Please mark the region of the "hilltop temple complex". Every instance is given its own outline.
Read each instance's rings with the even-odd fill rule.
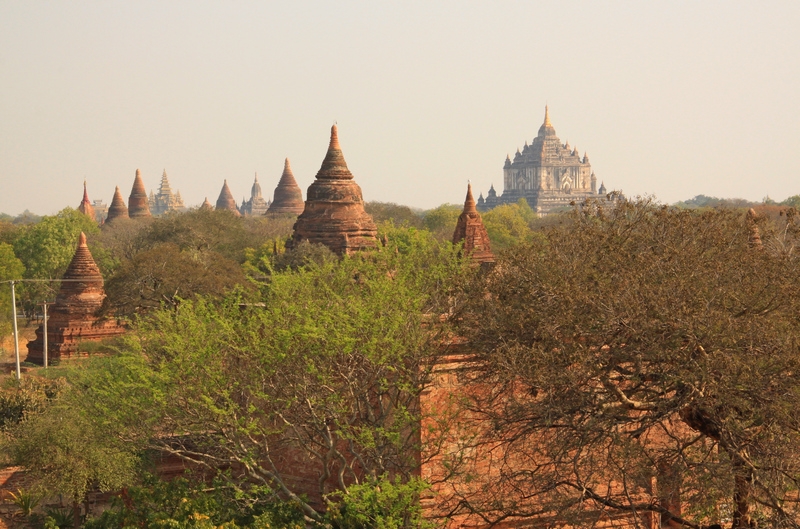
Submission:
[[[314,181],[307,190],[305,206],[294,226],[292,238],[287,242],[287,248],[294,248],[303,241],[324,244],[338,255],[349,254],[359,250],[377,247],[377,228],[371,216],[365,211],[361,188],[353,179],[354,178],[347,166],[339,142],[337,125],[331,127],[331,136],[328,150]]]
[[[477,210],[486,211],[498,205],[515,203],[521,198],[525,198],[531,208],[542,216],[567,206],[571,203],[605,195],[606,191],[603,185],[597,188],[597,180],[586,153],[581,157],[577,147],[570,146],[568,141],[562,145],[550,120],[548,107],[546,105],[544,121],[530,146],[526,141],[522,152],[518,149],[513,160],[507,156],[503,169],[504,192],[498,197],[493,184],[484,200],[482,193],[477,202]]]
[[[124,328],[115,320],[102,320],[96,315],[105,297],[103,277],[88,248],[85,235],[81,232],[74,256],[65,274],[48,319],[47,336],[48,361],[78,355],[81,342],[102,340],[124,333]],[[42,364],[44,359],[44,324],[36,330],[36,338],[27,344],[28,350],[27,361]]]

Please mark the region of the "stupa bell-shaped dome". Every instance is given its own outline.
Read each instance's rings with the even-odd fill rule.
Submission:
[[[302,197],[302,192],[293,175],[289,159],[286,158],[282,175],[278,184],[274,192],[274,198],[268,210],[268,214],[287,214],[298,215],[302,213],[304,209],[304,203]]]
[[[236,202],[229,188],[226,180],[225,180],[219,196],[216,202],[216,210],[228,210],[234,212],[237,216],[240,215]]]
[[[308,188],[304,210],[295,223],[293,235],[287,246],[292,248],[304,240],[325,245],[339,255],[351,253],[355,251],[377,247],[377,228],[371,216],[365,211],[361,188],[354,182],[352,174],[347,167],[339,142],[337,125],[333,125],[328,150],[314,181]]]
[[[128,209],[125,204],[119,188],[117,185],[110,207],[109,205],[108,214],[106,221],[108,223],[120,218],[129,219]]]
[[[141,171],[137,168],[134,182],[131,193],[129,197],[128,212],[130,218],[138,218],[151,217],[151,213],[149,207],[148,195],[145,188],[141,175]]]

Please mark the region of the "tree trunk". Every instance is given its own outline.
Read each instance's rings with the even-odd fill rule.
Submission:
[[[749,529],[753,526],[749,513],[749,502],[751,491],[751,483],[747,476],[738,473],[735,477],[735,484],[733,500],[734,504],[734,508],[732,525],[732,529]]]
[[[77,500],[73,500],[73,529],[80,529],[80,504]]]

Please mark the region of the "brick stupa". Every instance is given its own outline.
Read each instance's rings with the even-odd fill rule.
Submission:
[[[144,218],[151,217],[149,206],[148,196],[142,179],[140,170],[138,168],[136,171],[135,179],[129,199],[128,208],[128,213],[130,218]]]
[[[208,210],[210,211],[214,209],[212,204],[210,202],[206,196],[204,201],[199,208],[201,210]]]
[[[365,211],[361,188],[355,182],[347,166],[339,143],[337,125],[332,125],[329,148],[314,182],[308,188],[304,210],[297,219],[293,229],[293,235],[286,246],[290,248],[294,247],[304,240],[325,245],[338,255],[350,254],[356,251],[377,247],[377,228],[371,216]]]
[[[129,219],[128,209],[125,204],[119,188],[117,185],[110,207],[109,208],[106,223],[109,223],[117,219]]]
[[[85,235],[81,233],[76,251],[63,279],[54,304],[49,310],[48,327],[48,360],[64,358],[78,355],[81,342],[96,341],[122,334],[125,329],[115,320],[100,320],[96,314],[105,297],[103,277],[88,248]],[[43,325],[36,330],[36,338],[27,344],[28,350],[27,361],[43,365]]]
[[[274,194],[274,198],[267,212],[269,214],[285,214],[298,215],[302,213],[304,209],[304,204],[302,196],[302,192],[293,175],[290,164],[289,159],[286,157],[283,173],[278,184],[275,189]]]
[[[228,210],[232,212],[237,216],[241,216],[239,210],[227,183],[227,180],[225,180],[219,196],[216,202],[216,210]]]
[[[87,186],[86,181],[84,181],[84,187],[83,198],[80,204],[77,209],[82,213],[87,216],[96,221],[96,214],[95,210],[90,201],[88,197]]]
[[[468,188],[463,211],[460,215],[457,222],[453,237],[453,243],[457,244],[463,241],[463,252],[471,258],[473,262],[483,265],[485,263],[492,263],[496,260],[491,250],[489,237],[480,215],[476,208],[476,204],[472,193],[471,184],[468,184]]]

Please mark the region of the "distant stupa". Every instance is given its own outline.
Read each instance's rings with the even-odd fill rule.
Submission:
[[[269,208],[268,213],[273,214],[287,214],[298,215],[302,213],[304,208],[304,203],[302,197],[302,192],[295,179],[291,168],[289,159],[286,158],[282,175],[274,192],[274,198]]]
[[[108,212],[108,216],[105,223],[109,223],[117,219],[125,218],[124,219],[129,218],[128,209],[123,200],[119,187],[117,186],[110,206]]]
[[[133,186],[129,198],[128,213],[130,218],[142,218],[151,217],[151,213],[149,207],[149,202],[148,197],[141,175],[141,171],[137,169]]]
[[[238,216],[240,215],[236,202],[229,188],[226,180],[225,180],[219,196],[216,202],[216,210],[228,210],[234,213]]]

